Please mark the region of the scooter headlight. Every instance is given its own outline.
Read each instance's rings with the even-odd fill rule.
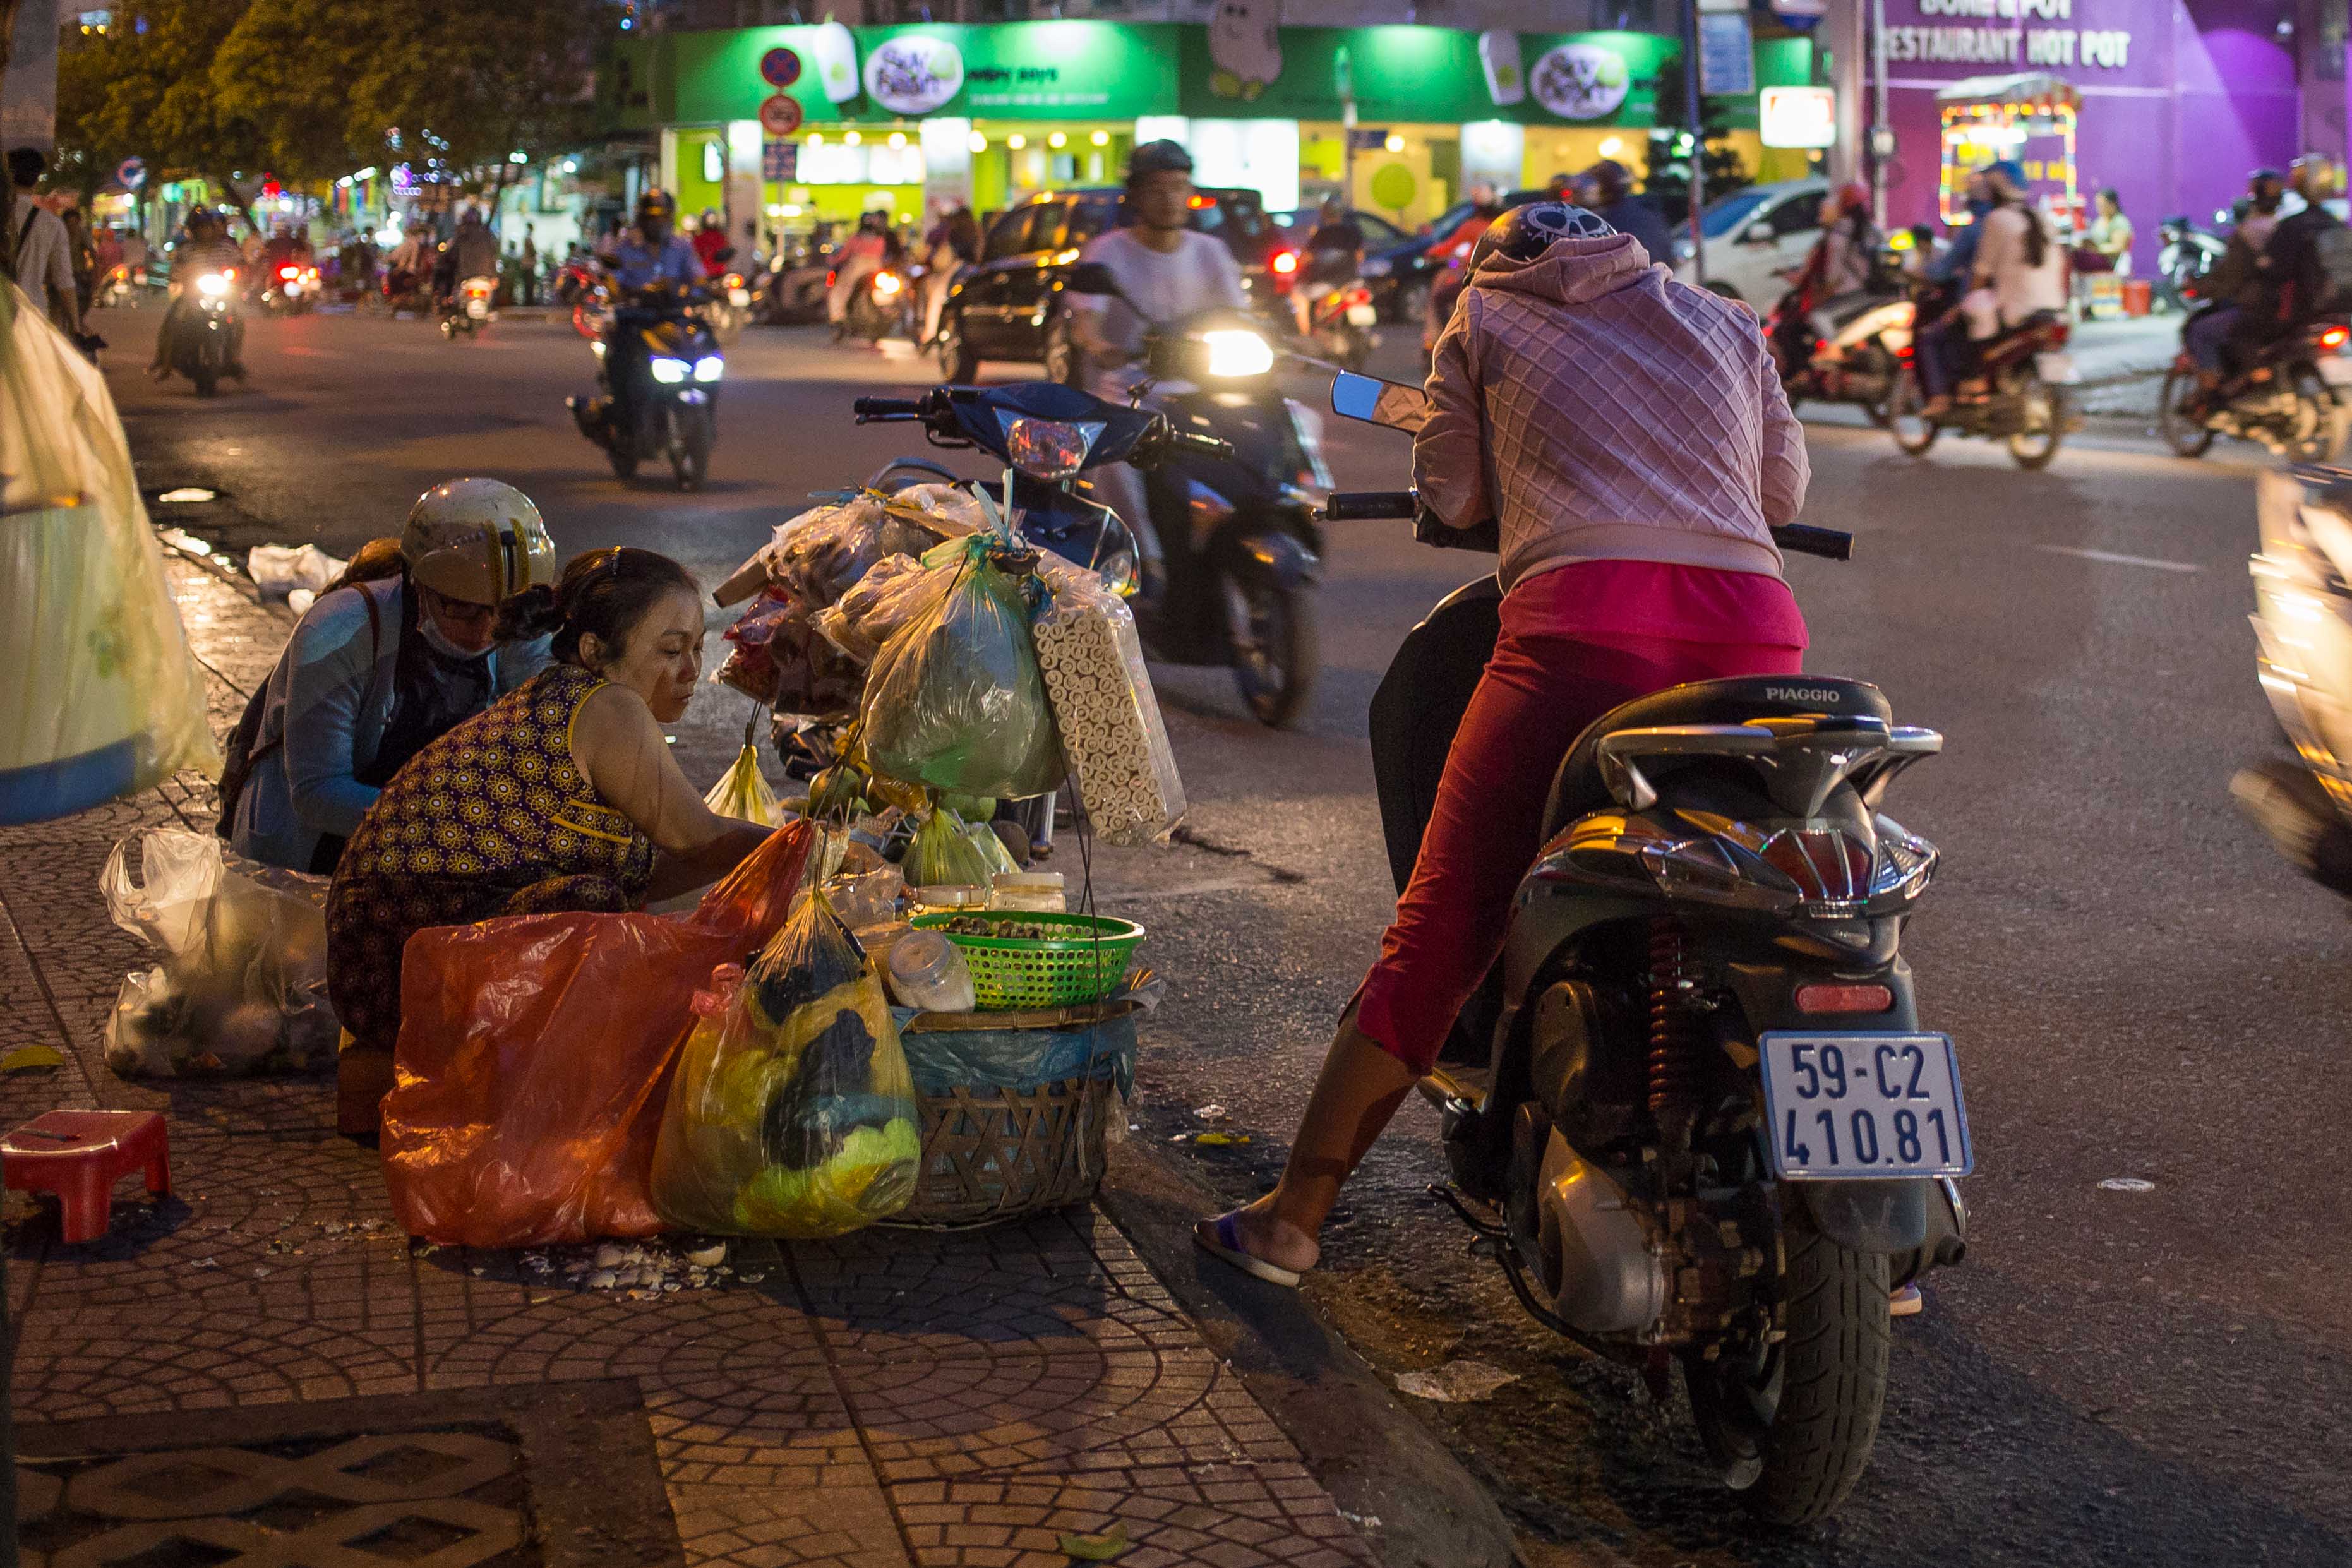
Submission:
[[[1075,423],[1013,416],[1005,426],[1006,453],[1017,471],[1035,479],[1050,483],[1067,478],[1081,471],[1090,448],[1105,428],[1101,421]]]
[[[667,385],[679,384],[687,381],[692,371],[685,360],[669,357],[656,357],[650,361],[651,372],[656,382]]]
[[[693,368],[694,379],[698,382],[716,382],[722,378],[724,371],[724,363],[721,357],[714,355],[703,357],[696,361]]]
[[[199,293],[208,298],[217,298],[225,297],[230,289],[230,279],[228,276],[215,273],[205,275],[197,279],[196,286]]]
[[[1201,335],[1207,352],[1206,374],[1221,378],[1245,378],[1265,374],[1274,367],[1274,351],[1263,337],[1255,331],[1236,328],[1211,330]]]

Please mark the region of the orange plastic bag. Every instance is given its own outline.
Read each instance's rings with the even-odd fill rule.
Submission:
[[[643,914],[578,913],[513,917],[419,931],[405,946],[396,1083],[383,1103],[380,1150],[394,1211],[409,1233],[439,1241],[494,1249],[654,1234],[663,1228],[650,1198],[650,1170],[672,1068],[694,1021],[693,998],[718,966],[746,961],[783,925],[816,834],[808,822],[782,828],[683,919]]]

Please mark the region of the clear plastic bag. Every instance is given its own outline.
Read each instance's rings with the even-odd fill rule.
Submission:
[[[247,553],[247,570],[263,601],[286,601],[299,590],[315,596],[344,571],[349,562],[326,554],[315,543],[294,547],[257,545]]]
[[[898,918],[899,904],[907,886],[899,866],[888,865],[868,873],[838,876],[825,885],[826,897],[844,924],[855,931],[869,926],[891,923]]]
[[[1106,843],[1138,845],[1163,837],[1181,820],[1187,802],[1129,608],[1091,572],[1066,566],[1044,573],[1054,592],[1050,605],[1036,619],[1034,631],[1040,669],[1068,765],[1095,834]]]
[[[772,827],[781,826],[783,818],[776,794],[759,770],[757,748],[748,740],[728,771],[705,797],[705,804],[717,814]]]
[[[966,831],[966,826],[951,812],[943,810],[936,810],[919,826],[900,864],[908,884],[918,887],[965,886],[986,889],[995,873],[993,865]]]
[[[208,725],[205,674],[191,654],[110,394],[100,371],[5,279],[0,277],[0,825],[62,816],[142,790],[186,767],[217,777],[221,757]]]
[[[814,622],[819,632],[845,655],[863,665],[871,664],[890,638],[929,607],[932,599],[946,588],[951,579],[933,573],[913,556],[886,556],[835,603],[818,612]]]
[[[920,1160],[919,1113],[897,1029],[873,967],[819,890],[807,895],[745,974],[715,973],[671,1091],[654,1161],[653,1195],[657,1210],[673,1225],[709,1232],[821,1239],[855,1229],[902,1209],[913,1195]]]
[[[219,840],[178,830],[153,829],[118,841],[100,875],[100,887],[115,924],[146,940],[163,955],[161,967],[127,977],[109,1020],[106,1052],[110,1068],[129,1077],[236,1076],[298,1073],[332,1058],[338,1030],[326,990],[324,916],[316,904],[226,867]],[[129,866],[134,845],[141,867],[135,884]]]
[[[988,538],[936,550],[928,564],[952,574],[949,587],[891,639],[871,666],[860,712],[866,755],[877,772],[944,790],[1020,799],[1044,794],[1062,778],[1061,752],[1030,632],[1030,610],[1017,581],[991,561]]]

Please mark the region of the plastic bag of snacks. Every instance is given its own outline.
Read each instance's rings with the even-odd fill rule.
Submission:
[[[1073,569],[1047,575],[1054,593],[1049,606],[1035,621],[1034,632],[1041,673],[1081,800],[1097,838],[1109,844],[1143,844],[1166,834],[1182,817],[1187,802],[1129,606],[1091,573]]]
[[[747,740],[730,769],[705,797],[705,804],[715,813],[772,827],[781,825],[782,818],[777,795],[760,772],[756,747]]]
[[[988,887],[996,870],[955,814],[943,809],[933,811],[917,829],[900,864],[908,885],[919,887],[956,886]]]
[[[942,546],[926,558],[926,565],[947,575],[947,587],[885,645],[869,671],[860,717],[866,754],[877,772],[944,790],[1023,799],[1055,789],[1062,778],[1061,752],[1030,632],[1030,609],[1021,583],[992,560],[992,535]]]
[[[897,1029],[873,967],[819,890],[801,900],[785,926],[741,975],[729,966],[713,974],[714,989],[696,1000],[698,1018],[671,1092],[653,1163],[653,1201],[671,1225],[705,1231],[814,1239],[839,1235],[895,1213],[911,1198],[920,1160],[919,1113]]]
[[[914,557],[896,555],[885,557],[837,601],[816,614],[816,629],[838,650],[861,664],[870,664],[888,640],[930,604],[931,599],[947,587],[950,579],[930,572]]]

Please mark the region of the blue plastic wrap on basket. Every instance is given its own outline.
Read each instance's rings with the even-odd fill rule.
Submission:
[[[903,1026],[917,1015],[912,1010],[893,1010],[902,1030],[901,1042],[917,1091],[926,1096],[945,1095],[957,1087],[1025,1092],[1075,1078],[1112,1076],[1123,1096],[1131,1095],[1138,1041],[1133,1013],[1069,1029],[985,1030],[908,1032]]]

